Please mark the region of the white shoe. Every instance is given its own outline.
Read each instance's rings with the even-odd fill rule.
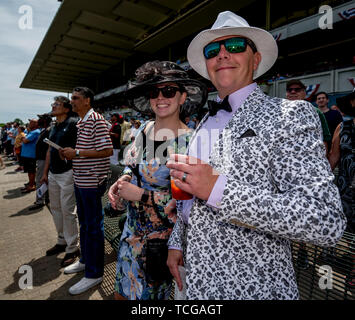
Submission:
[[[71,287],[69,289],[69,293],[72,295],[77,295],[82,293],[93,287],[102,282],[103,277],[92,279],[84,277],[77,283]]]
[[[85,264],[81,263],[79,260],[74,263],[68,266],[64,269],[64,273],[66,274],[70,274],[80,272],[84,270],[85,270]]]

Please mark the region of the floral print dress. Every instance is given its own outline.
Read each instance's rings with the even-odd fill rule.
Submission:
[[[168,239],[171,233],[177,217],[175,208],[176,204],[171,195],[170,178],[169,169],[165,166],[167,154],[167,149],[176,153],[185,153],[191,135],[191,131],[167,141],[152,141],[147,139],[144,131],[146,123],[140,128],[134,143],[130,146],[125,154],[126,167],[123,173],[132,176],[131,183],[138,185],[137,173],[140,177],[141,188],[154,191],[155,210],[151,205],[143,205],[143,211],[139,209],[140,202],[129,201],[127,208],[127,216],[120,242],[117,265],[115,290],[124,297],[130,300],[159,300],[168,299],[171,290],[172,280],[148,281],[145,273],[146,261],[146,247],[148,239]],[[163,223],[165,219],[169,223]]]

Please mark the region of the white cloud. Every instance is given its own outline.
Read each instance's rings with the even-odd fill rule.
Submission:
[[[20,89],[19,87],[58,9],[61,3],[55,0],[15,0],[13,1],[1,1],[0,6],[0,50],[1,54],[0,65],[1,74],[0,81],[0,123],[7,122],[19,118],[25,122],[30,118],[36,117],[37,114],[48,112],[52,101],[52,97],[61,93],[45,91],[25,89]],[[28,5],[32,7],[33,21],[33,28],[30,30],[21,30],[18,23],[19,20],[23,14],[19,13],[19,8],[23,5]]]

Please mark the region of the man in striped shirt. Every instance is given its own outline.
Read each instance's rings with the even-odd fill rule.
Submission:
[[[75,193],[77,204],[77,210],[80,227],[80,236],[81,256],[80,260],[64,269],[64,273],[68,274],[79,272],[85,270],[85,276],[76,284],[69,289],[69,293],[74,295],[79,294],[102,282],[102,278],[104,270],[104,243],[103,218],[101,198],[105,191],[107,174],[110,168],[110,157],[112,154],[112,145],[105,119],[98,113],[93,110],[91,106],[94,98],[94,93],[89,88],[83,87],[78,87],[73,90],[71,98],[71,103],[74,111],[79,115],[80,119],[77,124],[77,141],[75,149],[71,148],[64,148],[60,151],[66,159],[73,161],[73,172]]]

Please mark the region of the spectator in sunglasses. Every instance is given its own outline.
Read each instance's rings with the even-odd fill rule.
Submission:
[[[291,80],[287,82],[286,87],[286,98],[290,100],[306,100],[306,86],[299,80]],[[315,108],[317,112],[321,123],[323,136],[323,141],[326,151],[327,156],[330,149],[331,141],[332,137],[328,126],[327,121],[323,113],[316,107]]]
[[[187,155],[171,155],[168,165],[178,187],[195,196],[190,200],[183,200],[177,203],[178,218],[169,240],[168,267],[176,280],[179,290],[184,288],[179,270],[185,264],[186,278],[186,299],[210,300],[215,299],[298,299],[299,295],[293,266],[290,240],[313,243],[325,246],[334,246],[342,236],[346,223],[336,186],[331,182],[334,178],[327,161],[322,142],[321,129],[317,115],[310,103],[302,100],[294,101],[270,97],[264,94],[254,81],[271,68],[277,58],[278,51],[276,41],[269,32],[249,25],[246,20],[228,10],[219,14],[212,28],[201,32],[193,39],[188,48],[187,55],[190,66],[199,74],[212,82],[218,91],[217,103],[209,102],[209,113],[201,122],[188,147]],[[215,137],[209,141],[204,138],[203,153],[196,147],[199,137],[206,136],[206,132]]]
[[[119,247],[115,289],[115,298],[119,300],[156,300],[169,299],[172,284],[172,277],[166,264],[168,250],[167,243],[176,219],[175,201],[171,196],[170,175],[166,162],[169,148],[174,153],[181,153],[185,150],[192,132],[181,119],[183,113],[193,114],[195,110],[204,105],[207,97],[207,88],[200,82],[189,78],[186,72],[175,63],[169,62],[153,61],[145,64],[136,70],[136,79],[128,84],[127,96],[131,106],[143,115],[153,114],[155,120],[146,122],[140,126],[133,142],[125,152],[125,158],[126,167],[122,175],[110,189],[108,196],[113,208],[121,207],[121,200],[128,201],[127,216]]]

